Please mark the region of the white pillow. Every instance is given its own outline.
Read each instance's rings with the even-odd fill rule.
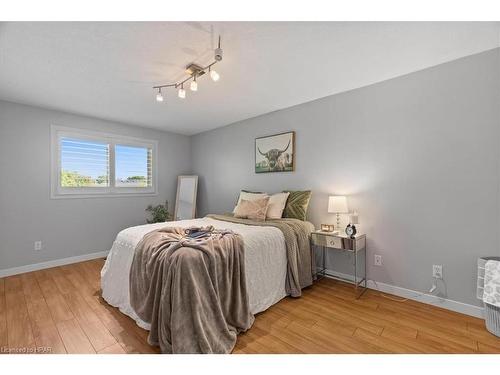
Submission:
[[[290,193],[288,192],[284,192],[282,193],[278,193],[271,196],[270,198],[266,215],[266,218],[271,219],[281,219],[288,197]]]
[[[241,191],[239,197],[237,204],[233,210],[233,212],[234,214],[236,210],[236,206],[240,203],[242,199],[249,201],[251,201],[268,197],[268,194],[264,193],[255,193],[251,192]]]

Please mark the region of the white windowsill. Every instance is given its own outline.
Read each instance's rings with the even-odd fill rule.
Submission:
[[[142,197],[157,196],[159,192],[150,192],[146,193],[114,193],[92,194],[56,194],[58,195],[51,194],[50,199],[76,199],[83,198],[81,199],[94,198],[108,198],[131,197]]]

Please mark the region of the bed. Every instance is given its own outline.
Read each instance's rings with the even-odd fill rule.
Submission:
[[[125,229],[118,234],[101,272],[102,297],[111,305],[116,307],[123,313],[133,318],[140,327],[149,330],[151,326],[139,317],[131,306],[130,297],[129,276],[136,248],[138,244],[145,235],[151,232],[166,227],[181,228],[213,226],[215,229],[232,231],[240,235],[243,241],[244,255],[245,276],[249,306],[251,313],[256,314],[265,310],[282,299],[288,294],[286,285],[288,264],[286,236],[283,231],[276,227],[263,224],[250,225],[242,219],[241,223],[227,221],[221,217],[207,217],[196,219],[143,225]],[[312,224],[307,223],[307,228],[313,229]]]

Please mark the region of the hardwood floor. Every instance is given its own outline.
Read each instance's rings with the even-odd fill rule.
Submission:
[[[257,315],[255,323],[249,331],[240,335],[233,353],[500,353],[500,339],[486,331],[483,320],[412,301],[396,302],[383,297],[377,292],[369,290],[359,300],[355,300],[353,289],[350,285],[328,279],[324,279],[305,290],[302,297],[298,299],[286,298],[266,311]],[[0,352],[36,352],[38,347],[54,353],[158,353],[158,348],[147,345],[147,332],[136,325],[134,321],[107,304],[100,296],[100,270],[103,264],[103,258],[90,261],[13,276],[0,279]]]

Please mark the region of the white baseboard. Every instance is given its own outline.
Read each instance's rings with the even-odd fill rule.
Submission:
[[[484,308],[448,299],[433,295],[412,290],[384,283],[380,282],[376,282],[372,280],[368,280],[367,285],[368,288],[405,298],[428,304],[449,310],[468,315],[480,318],[484,318]],[[326,277],[330,276],[342,278],[348,280],[353,280],[353,276],[329,270],[326,270]]]
[[[98,252],[60,259],[44,262],[28,265],[6,269],[0,270],[0,277],[5,277],[25,273],[39,270],[49,268],[70,264],[85,261],[104,257],[108,255],[109,251]]]

